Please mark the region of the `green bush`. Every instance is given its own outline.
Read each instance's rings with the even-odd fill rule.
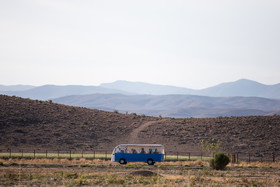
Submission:
[[[216,153],[215,155],[214,153],[214,158],[210,160],[210,167],[213,169],[220,170],[224,170],[226,166],[230,161],[229,157],[224,153]]]

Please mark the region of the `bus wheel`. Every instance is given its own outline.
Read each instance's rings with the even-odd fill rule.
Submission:
[[[148,165],[154,165],[154,161],[152,159],[148,159],[147,161]]]
[[[127,163],[125,159],[121,158],[119,162],[121,164],[126,164]]]

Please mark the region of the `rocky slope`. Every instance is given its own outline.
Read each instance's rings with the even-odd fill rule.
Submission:
[[[0,95],[0,150],[3,152],[10,148],[14,150],[22,149],[60,150],[104,150],[111,151],[116,144],[125,143],[163,143],[167,151],[179,152],[200,151],[200,144],[202,140],[209,141],[213,139],[222,141],[222,147],[225,151],[230,152],[254,153],[261,154],[274,152],[279,153],[280,149],[280,115],[266,116],[232,117],[206,118],[163,118],[132,114],[121,114],[117,112],[108,112],[77,107],[68,106],[45,101],[32,100]]]

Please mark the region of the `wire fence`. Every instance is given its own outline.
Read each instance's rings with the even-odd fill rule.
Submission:
[[[37,158],[62,159],[82,159],[80,158],[89,159],[96,159],[111,160],[111,152],[104,150],[83,150],[79,151],[75,150],[71,150],[67,151],[63,150],[35,150],[13,149],[15,150],[9,149],[4,150],[0,150],[0,158],[8,159],[9,158],[22,158],[33,159]],[[232,163],[236,163],[240,161],[253,162],[253,161],[268,162],[275,162],[280,161],[280,154],[278,153],[256,154],[258,153],[228,153],[229,156]],[[212,156],[203,152],[185,152],[169,151],[165,151],[164,161],[193,161],[197,160],[208,161],[212,158]]]
[[[258,153],[242,153],[238,152],[240,153],[227,153],[232,163],[238,163],[239,161],[254,162],[258,161],[261,162],[275,162],[280,161],[280,154],[278,153],[272,152],[274,153],[266,153],[262,154]],[[166,161],[173,160],[178,161],[182,161],[189,160],[187,161],[196,160],[210,161],[211,158],[213,158],[213,156],[203,152],[176,152],[172,151],[174,152],[165,152],[165,159]]]

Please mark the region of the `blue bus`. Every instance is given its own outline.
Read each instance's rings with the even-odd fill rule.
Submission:
[[[113,151],[111,161],[118,162],[121,164],[125,164],[128,162],[147,162],[148,165],[152,165],[156,162],[162,162],[164,159],[164,149],[163,145],[159,144],[123,144],[116,146]]]

